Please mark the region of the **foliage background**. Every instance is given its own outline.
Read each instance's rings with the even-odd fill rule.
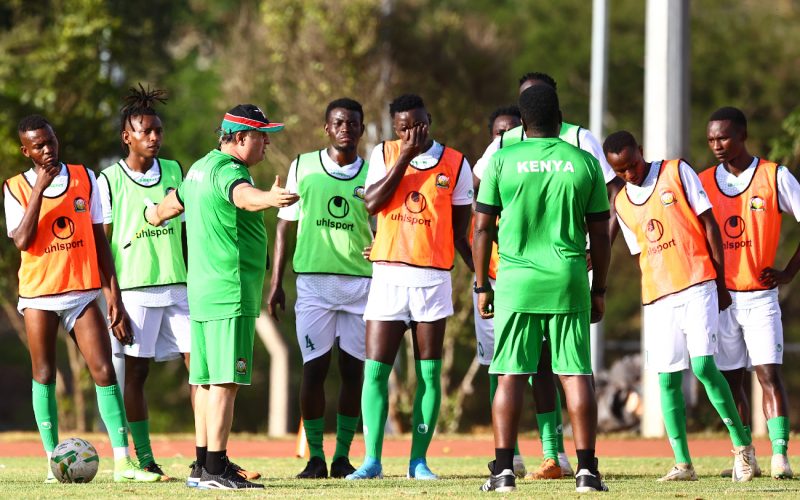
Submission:
[[[267,187],[276,173],[284,175],[296,154],[324,146],[323,114],[326,103],[345,94],[363,102],[368,130],[360,149],[365,156],[375,143],[392,137],[386,104],[396,95],[410,91],[423,96],[433,117],[433,133],[439,140],[464,152],[474,162],[489,142],[485,121],[494,108],[515,101],[519,74],[534,70],[549,72],[558,82],[563,114],[570,122],[588,124],[591,12],[587,0],[548,2],[529,0],[268,0],[146,0],[135,2],[116,0],[1,0],[0,11],[0,175],[4,179],[30,167],[19,152],[15,126],[21,116],[36,112],[49,117],[61,140],[61,159],[100,169],[119,158],[118,111],[127,88],[139,82],[167,89],[171,100],[161,112],[166,132],[162,156],[179,160],[186,167],[215,145],[215,131],[223,112],[237,102],[256,102],[288,127],[274,137],[266,161],[253,170],[258,183]],[[691,2],[691,147],[687,159],[699,170],[714,162],[705,144],[705,123],[710,112],[725,104],[741,107],[749,118],[750,152],[784,162],[796,175],[800,154],[800,29],[800,1],[790,0],[724,2],[697,0]],[[625,127],[641,137],[644,75],[644,1],[611,0],[607,132]],[[478,372],[473,392],[460,385],[475,356],[468,272],[460,263],[454,272],[456,314],[448,324],[444,424],[449,430],[471,430],[488,425],[486,374]],[[0,405],[0,429],[31,428],[29,362],[16,306],[16,272],[20,256],[9,239],[0,237],[0,301],[5,319],[0,325],[0,389],[13,404]],[[624,349],[639,339],[639,289],[636,265],[620,241],[615,243],[606,319],[609,362],[629,352]],[[280,328],[292,350],[292,371],[286,380],[268,380],[269,358],[259,343],[253,388],[240,393],[235,431],[264,431],[269,384],[289,383],[296,395],[301,364],[290,309]],[[148,394],[154,431],[192,430],[183,366],[171,363],[153,367]],[[62,424],[79,429],[96,425],[89,382],[73,347],[62,341],[59,351]],[[800,342],[800,300],[796,281],[781,290],[786,343]],[[403,352],[396,380],[398,416],[408,414],[413,381],[407,374]],[[778,264],[785,263],[800,241],[799,225],[787,217]],[[800,389],[799,351],[788,349],[785,360],[790,395]],[[708,411],[697,412],[694,428],[715,424]],[[293,276],[289,270],[285,281],[290,305],[293,301]],[[264,216],[270,234],[274,234],[275,211]],[[337,390],[335,362],[327,386]],[[793,415],[800,408],[792,399]]]

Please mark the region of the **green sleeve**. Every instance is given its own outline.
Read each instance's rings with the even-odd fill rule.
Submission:
[[[501,154],[496,154],[492,156],[481,181],[477,201],[478,205],[486,205],[496,207],[503,207],[500,196],[498,179],[500,159]]]
[[[217,168],[213,177],[213,182],[214,192],[223,199],[228,201],[233,205],[232,193],[232,189],[237,185],[242,183],[253,184],[252,179],[248,170],[245,166],[235,162],[232,162],[222,165]]]
[[[589,214],[608,212],[610,208],[609,205],[607,190],[599,163],[597,159],[587,154],[587,161],[591,162],[592,182],[592,188],[587,205],[586,213]]]

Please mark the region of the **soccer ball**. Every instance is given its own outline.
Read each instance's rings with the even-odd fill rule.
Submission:
[[[88,483],[95,477],[99,466],[99,457],[94,447],[88,442],[79,438],[68,438],[57,445],[52,454],[50,462],[51,470],[59,482],[66,483]]]

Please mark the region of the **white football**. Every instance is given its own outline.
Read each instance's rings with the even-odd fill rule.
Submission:
[[[99,466],[99,457],[94,447],[88,442],[79,438],[69,438],[59,443],[53,451],[50,462],[51,469],[56,478],[63,483],[88,483],[95,477]]]

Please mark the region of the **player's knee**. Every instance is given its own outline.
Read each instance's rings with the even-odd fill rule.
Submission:
[[[126,383],[130,382],[138,384],[143,384],[149,375],[149,362],[135,362],[133,363],[127,363],[125,369]]]
[[[764,392],[770,392],[779,388],[782,384],[780,371],[778,365],[760,365],[756,369],[758,380]]]
[[[662,390],[667,391],[671,391],[680,390],[682,385],[682,372],[673,372],[671,373],[659,373],[659,384]]]
[[[53,384],[56,380],[56,371],[54,367],[48,365],[44,366],[37,366],[32,369],[32,378],[38,383],[44,385]]]
[[[112,385],[116,383],[116,376],[112,364],[110,363],[104,363],[90,371],[96,385],[103,386],[103,387]]]
[[[725,380],[721,373],[717,367],[715,362],[713,356],[709,355],[710,356],[700,356],[691,359],[691,363],[692,371],[701,383],[705,385],[711,383],[718,378]]]

